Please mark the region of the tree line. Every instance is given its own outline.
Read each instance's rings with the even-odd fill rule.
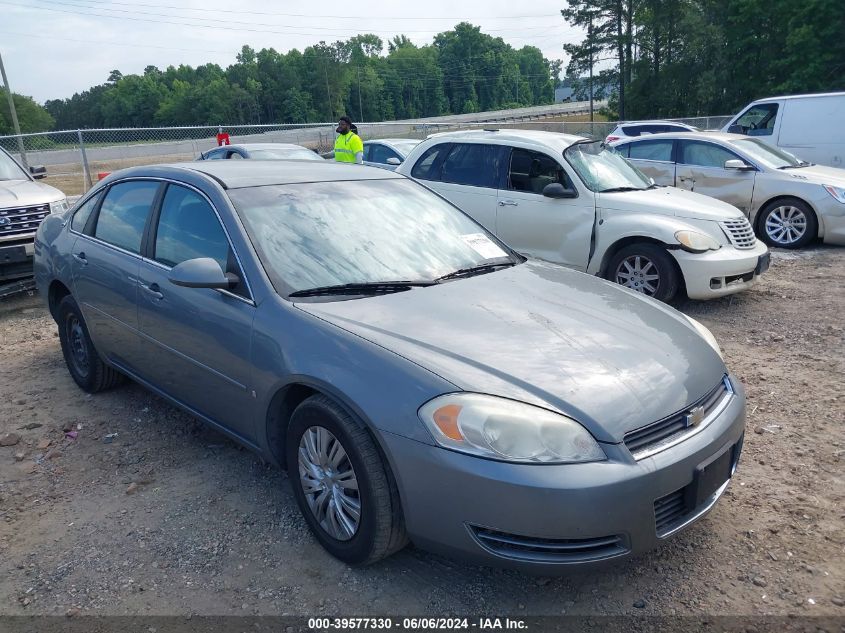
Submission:
[[[417,46],[401,34],[386,42],[371,33],[328,44],[323,41],[308,48],[281,53],[271,48],[258,50],[243,45],[235,63],[224,69],[216,64],[170,66],[164,70],[149,65],[142,74],[124,74],[113,70],[107,81],[68,98],[46,101],[43,109],[25,97],[27,113],[35,105],[41,117],[21,116],[21,127],[33,127],[32,131],[79,128],[320,122],[333,121],[344,113],[357,121],[379,121],[463,113],[552,103],[561,62],[545,59],[538,47],[526,46],[516,49],[500,38],[490,36],[469,23],[460,23],[452,30],[437,34],[430,45]],[[0,133],[10,133],[11,126],[0,105]]]
[[[583,27],[588,36],[581,42],[563,46],[570,57],[567,73],[579,78],[589,73],[590,60],[604,70],[596,74],[594,85],[611,88],[610,117],[629,119],[729,114],[751,101],[771,95],[845,90],[845,0],[570,0],[561,14],[570,24]],[[586,81],[577,81],[576,96],[588,95]]]

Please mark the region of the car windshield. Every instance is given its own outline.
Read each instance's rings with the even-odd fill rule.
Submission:
[[[321,160],[320,156],[313,152],[304,148],[276,148],[272,149],[266,149],[250,150],[250,158],[260,160],[288,160],[292,159],[299,160]]]
[[[496,262],[509,263],[517,261],[517,257],[475,222],[442,199],[414,182],[403,179],[389,179],[264,186],[230,190],[228,194],[242,219],[261,260],[277,291],[282,294],[345,284],[370,284],[403,281],[432,281],[456,271]]]
[[[780,169],[807,166],[810,164],[799,159],[793,155],[781,149],[772,147],[757,139],[747,138],[732,141],[733,145],[742,151],[754,160],[762,163],[772,168]]]
[[[623,158],[615,151],[600,141],[577,143],[564,150],[564,156],[587,187],[593,192],[606,192],[648,189],[652,184],[650,179]]]
[[[407,156],[415,146],[419,144],[419,141],[410,141],[408,142],[394,142],[393,145],[403,156]]]
[[[3,152],[0,152],[0,180],[27,180],[28,178],[26,173],[10,156]]]

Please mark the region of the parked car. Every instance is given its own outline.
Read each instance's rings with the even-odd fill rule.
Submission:
[[[392,171],[330,164],[206,162],[134,168],[113,174],[85,196],[67,216],[47,219],[37,232],[36,283],[56,322],[68,371],[82,389],[92,393],[115,385],[126,375],[287,470],[298,505],[319,543],[349,564],[373,563],[408,542],[490,563],[555,572],[569,565],[618,559],[654,547],[710,510],[724,491],[737,464],[743,440],[745,397],[739,381],[728,373],[715,340],[705,327],[673,309],[606,282],[556,265],[523,258],[441,197]]]
[[[747,289],[769,265],[768,248],[756,239],[748,221],[738,209],[720,201],[689,192],[654,185],[651,180],[602,143],[568,135],[524,130],[454,132],[434,135],[414,149],[397,171],[419,180],[457,205],[497,236],[522,253],[601,276],[661,300],[670,301],[683,287],[693,299],[708,299]]]
[[[638,121],[621,123],[606,137],[605,142],[610,143],[622,139],[667,132],[697,131],[697,128],[680,122],[656,120],[651,121]]]
[[[0,147],[0,282],[11,281],[31,276],[33,267],[33,242],[36,231],[43,219],[52,213],[60,213],[66,211],[68,207],[66,196],[59,190],[47,184],[35,181],[46,177],[46,169],[42,166],[31,166],[27,171],[8,153]]]
[[[405,159],[408,154],[420,141],[416,139],[400,139],[381,139],[364,142],[364,153],[363,160],[365,165],[383,168],[393,170]]]
[[[253,143],[249,144],[225,145],[206,151],[199,156],[197,160],[242,159],[265,160],[323,160],[321,156],[315,152],[300,145],[284,143]]]
[[[780,148],[808,161],[832,167],[845,168],[845,92],[786,96],[761,99],[751,103],[722,128],[724,132],[741,134],[758,138],[770,146]]]
[[[747,216],[761,239],[770,245],[788,248],[801,248],[820,236],[826,243],[845,244],[845,170],[810,164],[757,138],[721,133],[681,133],[621,141],[613,144],[614,148],[640,170],[659,184],[677,187],[710,196],[736,206]]]

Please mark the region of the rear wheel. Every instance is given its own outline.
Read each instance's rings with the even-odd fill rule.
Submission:
[[[70,374],[81,389],[92,394],[112,387],[122,382],[123,375],[103,362],[92,342],[85,321],[77,304],[71,295],[66,295],[59,304],[57,321],[62,352]]]
[[[287,433],[286,450],[287,469],[299,507],[310,528],[324,548],[337,558],[349,564],[357,565],[373,563],[399,550],[407,543],[398,492],[389,472],[372,438],[363,426],[332,400],[322,395],[315,395],[302,402],[293,413]]]
[[[775,201],[766,206],[761,212],[761,216],[758,226],[761,239],[769,245],[790,249],[798,249],[807,245],[818,235],[818,223],[815,214],[807,204],[800,200],[792,198]]]
[[[623,247],[613,257],[609,263],[606,274],[607,279],[631,289],[664,302],[670,302],[677,293],[679,286],[679,274],[671,257],[664,248],[651,243],[640,243]]]

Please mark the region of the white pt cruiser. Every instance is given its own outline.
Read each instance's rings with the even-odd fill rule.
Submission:
[[[397,171],[421,181],[459,207],[515,249],[533,257],[557,263],[603,277],[666,302],[682,290],[692,299],[708,299],[748,289],[769,264],[768,248],[755,238],[753,229],[741,211],[729,204],[695,193],[658,185],[601,142],[569,135],[526,130],[479,130],[432,135],[413,150]]]

